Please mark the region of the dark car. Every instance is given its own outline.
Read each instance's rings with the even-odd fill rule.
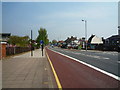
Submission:
[[[61,46],[61,48],[67,48],[67,44],[65,43],[64,42]]]

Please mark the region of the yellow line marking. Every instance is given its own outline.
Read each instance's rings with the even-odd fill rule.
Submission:
[[[59,90],[62,90],[62,86],[61,85],[58,77],[55,70],[51,61],[47,53],[46,51],[46,53],[47,57],[51,67],[56,81],[57,83],[57,87],[58,85]]]

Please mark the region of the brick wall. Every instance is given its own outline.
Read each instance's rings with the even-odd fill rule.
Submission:
[[[0,46],[0,59],[3,59],[1,58],[6,57],[6,44],[2,43]]]
[[[1,56],[2,53],[1,48],[1,43],[0,46],[0,61],[1,59],[2,54]]]

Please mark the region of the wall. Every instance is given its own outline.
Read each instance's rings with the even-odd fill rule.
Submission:
[[[6,44],[2,43],[0,46],[0,59],[3,59],[1,58],[6,57]]]

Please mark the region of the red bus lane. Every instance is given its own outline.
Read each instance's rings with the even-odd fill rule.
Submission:
[[[69,58],[59,54],[52,51],[47,48],[46,47],[46,51],[51,61],[56,72],[62,86],[62,88],[118,88],[118,82],[120,82],[111,77],[104,74],[89,67],[80,63]]]

